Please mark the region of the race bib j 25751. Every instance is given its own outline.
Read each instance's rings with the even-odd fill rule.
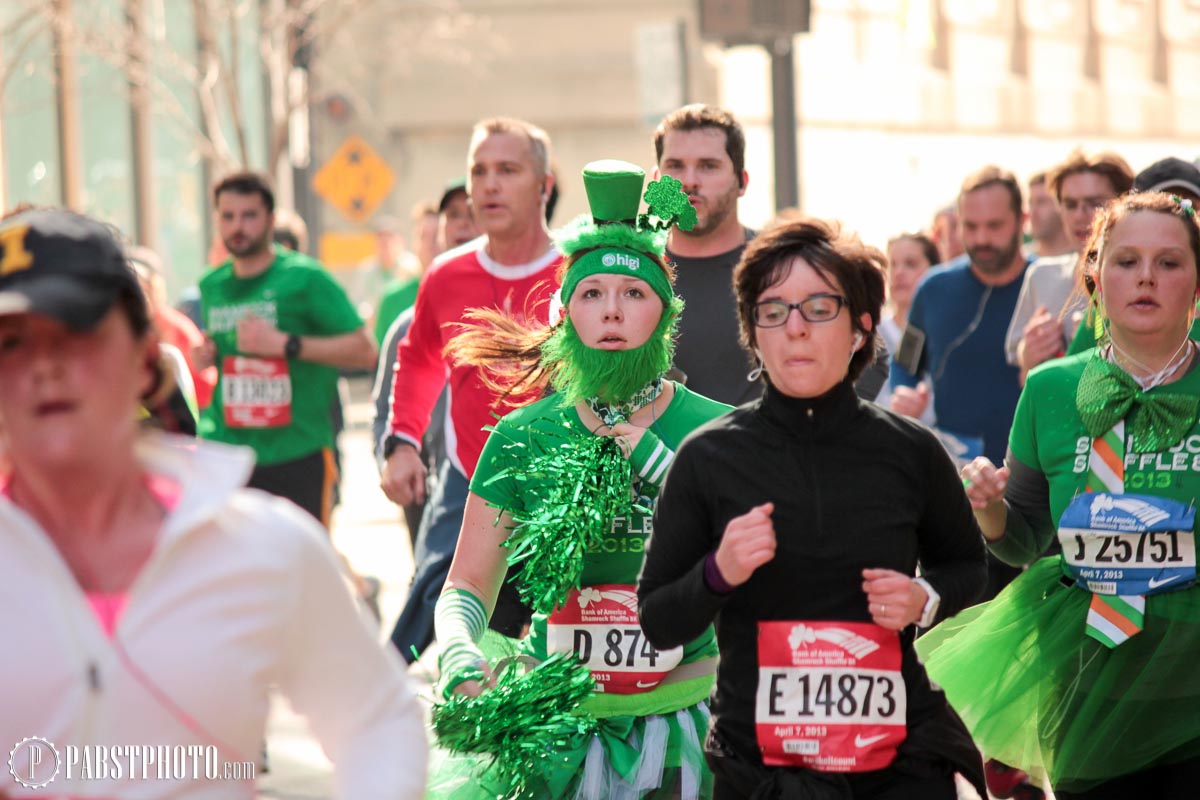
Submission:
[[[1186,588],[1196,581],[1196,564],[1194,526],[1195,508],[1171,499],[1142,495],[1098,492],[1078,495],[1065,510],[1060,520],[1058,535],[1067,572],[1091,592],[1104,595],[1148,595]]]

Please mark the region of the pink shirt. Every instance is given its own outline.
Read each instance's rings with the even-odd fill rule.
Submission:
[[[86,592],[86,598],[101,626],[108,638],[113,638],[117,622],[126,605],[128,598],[128,592]],[[172,479],[163,475],[145,473],[142,478],[147,489],[158,503],[167,511],[173,510],[178,504],[182,489],[181,485]],[[11,500],[12,473],[0,476],[0,492]]]

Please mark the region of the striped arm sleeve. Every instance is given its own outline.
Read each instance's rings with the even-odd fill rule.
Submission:
[[[451,588],[443,592],[436,603],[434,615],[436,637],[442,648],[439,660],[440,686],[443,696],[448,698],[458,685],[469,680],[481,680],[484,676],[483,667],[485,659],[477,644],[487,628],[487,614],[482,601],[472,593],[463,589]]]
[[[664,476],[675,455],[674,451],[670,448],[651,430],[647,429],[643,434],[639,442],[630,455],[630,460],[636,477],[644,483],[657,488],[661,487]]]

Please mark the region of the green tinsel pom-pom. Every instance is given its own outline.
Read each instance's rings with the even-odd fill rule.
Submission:
[[[557,765],[551,762],[553,752],[571,749],[571,742],[595,734],[598,723],[592,716],[576,713],[580,704],[592,694],[595,684],[590,672],[570,654],[554,654],[525,674],[518,662],[511,662],[498,674],[495,686],[477,697],[456,696],[433,707],[432,716],[433,729],[440,744],[453,752],[488,755],[494,758],[489,776],[511,789],[513,797],[524,796],[533,779],[549,775]]]
[[[523,564],[517,579],[520,597],[538,613],[549,614],[567,598],[571,590],[579,588],[585,553],[600,546],[616,518],[640,509],[631,494],[632,468],[613,438],[580,431],[563,420],[552,431],[539,426],[540,439],[550,442],[543,448],[515,439],[504,447],[518,449],[511,459],[515,465],[497,474],[493,480],[505,477],[518,481],[524,507],[507,510],[515,524],[504,545],[509,549],[508,565]]]

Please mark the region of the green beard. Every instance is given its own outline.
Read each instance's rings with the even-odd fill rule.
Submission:
[[[659,378],[671,367],[678,315],[682,308],[682,300],[673,298],[647,342],[634,349],[610,351],[590,347],[582,342],[567,316],[542,347],[541,365],[551,373],[550,384],[561,396],[563,407],[594,397],[607,404],[625,402],[652,381]]]

